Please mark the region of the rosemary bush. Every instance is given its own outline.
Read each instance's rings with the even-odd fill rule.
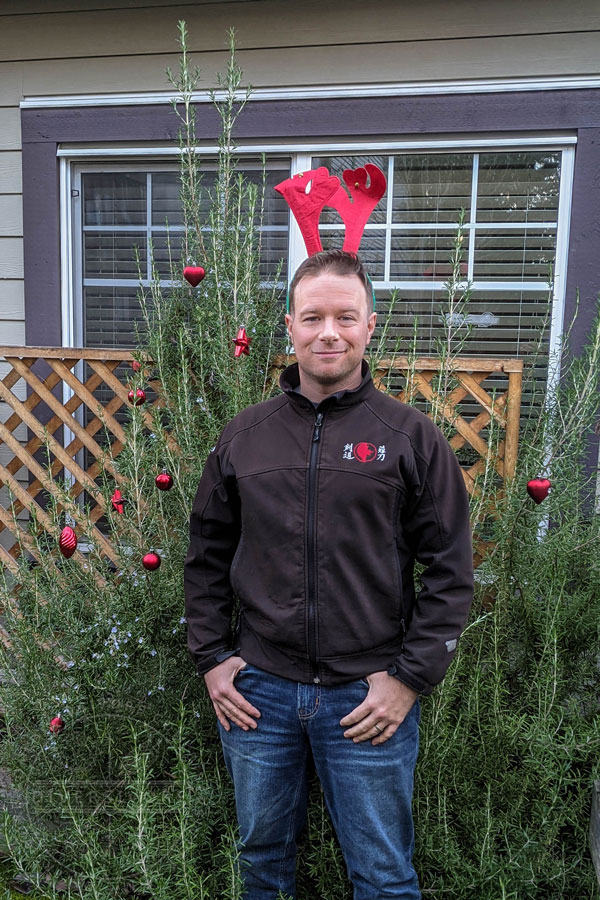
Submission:
[[[260,229],[263,192],[237,173],[233,142],[242,76],[233,53],[214,99],[223,123],[215,188],[206,189],[197,153],[192,95],[198,77],[188,64],[184,23],[180,23],[182,56],[179,74],[170,76],[178,96],[182,197],[186,227],[181,257],[173,245],[171,289],[162,289],[158,275],[140,297],[146,326],[139,338],[140,372],[129,374],[132,388],[154,385],[163,402],[148,430],[137,407],[131,407],[126,446],[117,459],[126,501],[124,515],[109,511],[106,522],[121,556],[114,568],[91,542],[86,570],[56,555],[56,547],[30,523],[30,532],[43,555],[35,568],[23,552],[18,590],[6,575],[3,596],[12,649],[1,651],[5,678],[0,686],[5,722],[0,758],[22,802],[5,815],[4,836],[14,864],[47,897],[64,895],[99,900],[130,896],[158,900],[235,900],[240,897],[233,793],[223,765],[214,713],[201,678],[195,675],[186,649],[182,578],[191,504],[205,459],[225,422],[242,408],[268,397],[276,388],[268,372],[271,357],[284,349],[277,281],[266,287],[259,277]],[[585,444],[598,419],[600,316],[584,351],[564,368],[561,383],[522,430],[517,476],[502,488],[484,472],[473,512],[475,533],[482,529],[493,546],[480,568],[473,612],[446,680],[424,704],[414,809],[417,835],[416,863],[425,897],[460,900],[565,900],[597,897],[594,872],[586,850],[589,799],[600,747],[598,627],[600,611],[599,517],[592,507],[593,484],[583,464]],[[299,900],[350,900],[351,888],[314,774],[308,824],[299,852]],[[461,345],[451,316],[469,297],[456,291],[461,249],[459,222],[449,294],[448,328],[440,355],[447,363],[434,385],[438,413],[453,386],[452,362]],[[79,537],[91,536],[89,509],[75,506],[64,483],[48,505],[59,535],[65,509],[76,517]],[[525,494],[527,480],[548,473],[554,486],[539,508]],[[183,264],[205,265],[207,276],[195,290],[180,279]],[[234,359],[232,339],[243,324],[252,340],[250,355]],[[143,571],[140,557],[153,546],[164,556],[158,572]],[[157,492],[153,479],[164,466],[175,476],[169,493]],[[389,315],[372,359],[388,354]],[[114,481],[105,469],[100,479],[109,510]],[[51,735],[47,724],[60,713],[65,730]],[[51,555],[61,569],[60,579],[48,562]]]

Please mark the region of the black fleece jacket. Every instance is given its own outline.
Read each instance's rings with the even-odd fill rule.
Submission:
[[[458,462],[442,431],[425,415],[375,389],[365,362],[360,387],[333,395],[316,405],[299,393],[298,365],[289,366],[279,379],[284,394],[240,412],[226,427],[207,461],[192,508],[189,550],[184,564],[188,648],[201,675],[236,651],[251,664],[292,680],[335,685],[384,669],[420,693],[427,694],[443,679],[468,616],[473,590],[472,551],[467,492]],[[421,590],[415,595],[413,568],[415,559],[424,565]],[[236,634],[230,630],[236,595],[242,612]]]

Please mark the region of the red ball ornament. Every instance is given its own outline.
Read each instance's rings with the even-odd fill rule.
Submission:
[[[55,716],[51,721],[49,726],[49,730],[54,734],[59,733],[64,729],[64,722],[60,716]]]
[[[545,478],[534,478],[527,483],[527,491],[530,497],[539,505],[547,496],[551,487],[551,483],[549,479]]]
[[[119,514],[123,514],[125,501],[119,489],[116,489],[111,497],[111,503],[113,507]]]
[[[235,348],[234,354],[235,358],[239,358],[243,354],[249,355],[249,346],[252,340],[247,337],[246,332],[244,327],[240,327],[236,337],[233,341]]]
[[[142,563],[144,568],[150,571],[155,571],[160,567],[161,563],[161,557],[157,553],[153,552],[148,552],[143,556]]]
[[[138,388],[135,392],[131,389],[128,393],[128,398],[129,402],[136,406],[141,405],[146,401],[146,395],[144,390]]]
[[[201,282],[205,276],[205,269],[201,266],[186,266],[183,271],[184,278],[189,282],[192,287],[196,287]]]
[[[171,489],[173,485],[173,477],[165,470],[155,478],[155,483],[159,490],[163,491],[167,491]]]
[[[78,543],[76,534],[73,528],[69,526],[65,526],[62,530],[59,539],[59,549],[63,556],[68,559],[74,554]]]

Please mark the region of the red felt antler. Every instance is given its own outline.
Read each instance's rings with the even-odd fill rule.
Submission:
[[[386,180],[384,173],[375,165],[367,164],[355,170],[348,169],[343,172],[344,181],[350,192],[350,198],[336,176],[331,176],[325,167],[298,174],[280,183],[274,189],[283,195],[298,223],[309,257],[321,251],[322,247],[318,229],[320,216],[324,206],[328,205],[339,211],[345,225],[344,251],[357,253],[368,218],[385,192]]]
[[[340,214],[346,226],[343,249],[352,253],[357,253],[360,245],[365,226],[372,212],[385,193],[386,185],[386,179],[384,174],[376,165],[368,164],[354,170],[347,169],[343,173],[343,178],[353,200],[350,200],[345,190],[341,186],[330,203]],[[367,188],[367,177],[371,179]]]
[[[275,188],[284,197],[296,219],[303,237],[309,257],[321,251],[322,246],[318,230],[319,219],[323,208],[337,192],[340,187],[339,179],[335,176],[330,176],[328,171],[324,166],[317,169],[298,174],[278,184]]]

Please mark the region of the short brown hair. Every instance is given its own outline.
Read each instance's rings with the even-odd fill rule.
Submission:
[[[357,255],[340,249],[330,249],[315,254],[307,258],[297,269],[289,288],[289,313],[294,315],[294,300],[296,288],[301,280],[306,277],[316,277],[327,272],[335,275],[344,276],[356,275],[360,280],[365,290],[369,312],[372,312],[372,288],[362,263]]]

